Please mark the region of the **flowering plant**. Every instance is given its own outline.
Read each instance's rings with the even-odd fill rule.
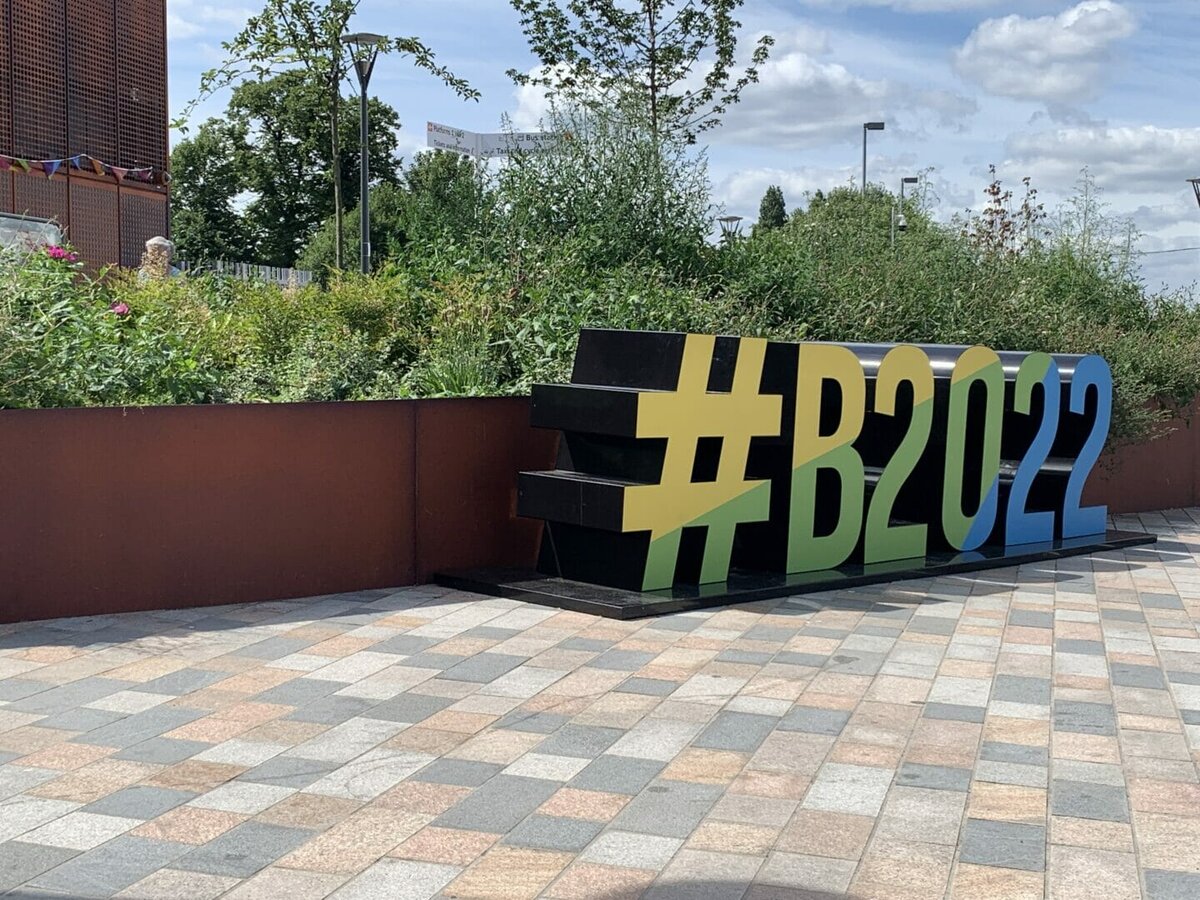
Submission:
[[[71,263],[76,263],[79,259],[79,255],[75,252],[63,247],[55,245],[47,245],[44,249],[46,256],[53,260]]]

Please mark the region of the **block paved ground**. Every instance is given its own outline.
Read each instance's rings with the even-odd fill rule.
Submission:
[[[0,626],[0,891],[18,897],[338,900],[454,898],[888,898],[1200,898],[1200,509],[1121,518],[1116,524],[1162,534],[1157,548],[624,622],[425,587],[276,602]]]

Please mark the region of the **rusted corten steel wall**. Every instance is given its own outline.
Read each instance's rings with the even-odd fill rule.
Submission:
[[[418,583],[440,568],[470,565],[529,565],[535,558],[540,532],[536,523],[515,519],[515,471],[550,467],[557,437],[530,428],[527,398],[305,404],[0,411],[0,621],[273,599]]]
[[[538,524],[515,517],[516,472],[553,467],[557,436],[530,426],[527,397],[345,403],[0,411],[0,621],[276,599],[426,582],[439,569],[533,564],[540,535]],[[1184,426],[1156,442],[1122,450],[1095,470],[1085,496],[1089,503],[1106,502],[1114,513],[1197,505],[1200,429]]]
[[[0,154],[32,160],[69,158],[82,153],[123,168],[153,167],[160,172],[168,167],[168,134],[165,0],[0,0]],[[28,173],[16,170],[0,172],[0,211],[55,219],[92,269],[108,263],[138,266],[147,239],[168,232],[167,189],[160,185],[129,182],[118,184],[113,176],[65,167],[49,179],[37,169]]]

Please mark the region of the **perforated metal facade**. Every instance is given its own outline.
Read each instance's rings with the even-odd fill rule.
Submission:
[[[84,154],[123,168],[153,167],[161,173],[168,164],[165,0],[0,0],[0,154],[31,160],[62,159]],[[108,263],[139,264],[146,239],[168,231],[167,191],[163,186],[131,181],[118,184],[113,175],[65,167],[50,180],[35,166],[32,172],[0,173],[0,210],[54,218],[93,268]]]

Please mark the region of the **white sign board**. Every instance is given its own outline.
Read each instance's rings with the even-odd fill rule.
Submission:
[[[508,155],[515,152],[540,152],[551,148],[557,141],[558,135],[551,133],[532,132],[494,133],[477,133],[437,123],[427,122],[427,147],[447,150],[478,158],[493,158]]]

